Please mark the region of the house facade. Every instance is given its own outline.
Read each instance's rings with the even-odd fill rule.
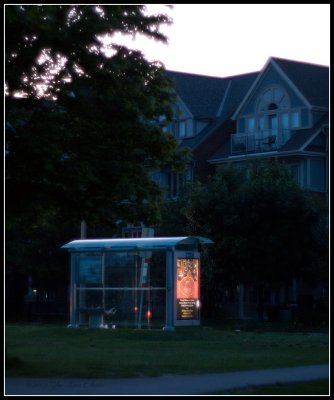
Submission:
[[[227,140],[230,134],[235,131],[235,122],[231,120],[232,113],[247,92],[256,77],[257,73],[246,74],[233,77],[223,78],[210,77],[178,72],[167,71],[167,75],[174,83],[176,94],[176,101],[174,105],[174,120],[165,130],[176,137],[180,146],[188,148],[192,156],[192,160],[185,174],[178,174],[168,170],[159,172],[154,178],[164,189],[168,199],[176,198],[184,182],[190,182],[196,179],[204,179],[215,171],[215,166],[208,162],[209,158],[221,146],[222,140]]]
[[[179,191],[185,181],[204,180],[208,175],[213,174],[218,166],[227,163],[239,166],[253,160],[269,161],[276,160],[282,161],[289,167],[292,176],[299,186],[312,194],[328,200],[329,176],[328,151],[329,135],[329,68],[325,66],[271,57],[260,71],[252,73],[224,78],[218,78],[167,71],[168,76],[174,81],[177,95],[174,121],[166,130],[177,138],[180,145],[191,149],[192,161],[185,175],[175,174],[170,171],[161,172],[159,182],[165,189],[166,197],[170,199],[177,197]],[[227,317],[252,318],[257,315],[257,299],[259,294],[257,288],[244,286],[241,282],[238,287],[226,289],[224,309]],[[307,303],[311,297],[318,299],[328,299],[328,288],[324,287],[314,290],[304,286],[299,282],[293,281],[290,286],[273,291],[269,287],[263,292],[266,308],[289,301],[293,303]]]
[[[158,180],[169,198],[176,197],[182,182],[204,179],[215,171],[218,165],[226,163],[238,164],[255,159],[269,160],[278,159],[287,163],[296,182],[303,188],[327,198],[329,182],[328,175],[329,111],[329,67],[271,57],[266,63],[261,71],[223,78],[210,77],[171,71],[166,72],[175,84],[176,100],[174,107],[174,121],[165,129],[178,139],[180,146],[189,148],[192,155],[192,161],[186,174],[179,177],[169,171],[161,173]]]
[[[256,158],[264,160],[276,159],[284,161],[289,167],[292,176],[299,186],[313,193],[328,197],[328,144],[329,122],[329,71],[327,67],[276,58],[270,58],[253,83],[251,87],[232,115],[232,119],[236,122],[235,131],[208,160],[209,164],[218,165],[224,163],[242,163]]]

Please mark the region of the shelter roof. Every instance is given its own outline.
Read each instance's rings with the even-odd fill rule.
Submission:
[[[180,237],[164,237],[142,238],[129,238],[107,239],[85,239],[72,241],[62,246],[62,248],[72,251],[138,251],[171,250],[178,246],[187,245],[196,246],[202,244],[214,244],[211,240],[204,237],[196,236],[184,236]]]

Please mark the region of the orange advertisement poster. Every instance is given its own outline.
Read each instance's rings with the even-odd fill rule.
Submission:
[[[198,312],[197,301],[199,298],[199,259],[191,259],[181,258],[177,260],[177,281],[176,288],[177,310],[177,319],[198,319]]]

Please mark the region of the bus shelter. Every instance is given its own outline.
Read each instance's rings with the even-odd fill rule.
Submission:
[[[176,326],[200,325],[200,246],[213,244],[212,240],[199,236],[188,236],[184,237],[168,237],[105,239],[92,239],[74,240],[61,247],[69,250],[71,259],[70,306],[70,327],[88,326],[92,328],[115,327],[119,325],[141,327],[146,326],[150,328],[153,322],[161,321],[163,330],[174,330]]]

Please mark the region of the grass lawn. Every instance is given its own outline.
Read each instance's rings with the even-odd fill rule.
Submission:
[[[304,365],[329,363],[329,338],[326,332],[276,332],[236,331],[232,329],[193,327],[177,328],[175,332],[165,332],[161,330],[108,329],[69,329],[65,325],[47,324],[25,324],[7,323],[5,329],[6,361],[6,376],[37,377],[60,377],[103,378],[121,376],[134,376],[143,375],[154,376],[166,373],[197,373],[220,372],[254,369],[287,367]]]
[[[314,380],[316,381],[305,382],[301,382],[285,384],[266,385],[260,386],[250,387],[222,392],[216,393],[210,393],[216,395],[329,395],[329,380]]]

